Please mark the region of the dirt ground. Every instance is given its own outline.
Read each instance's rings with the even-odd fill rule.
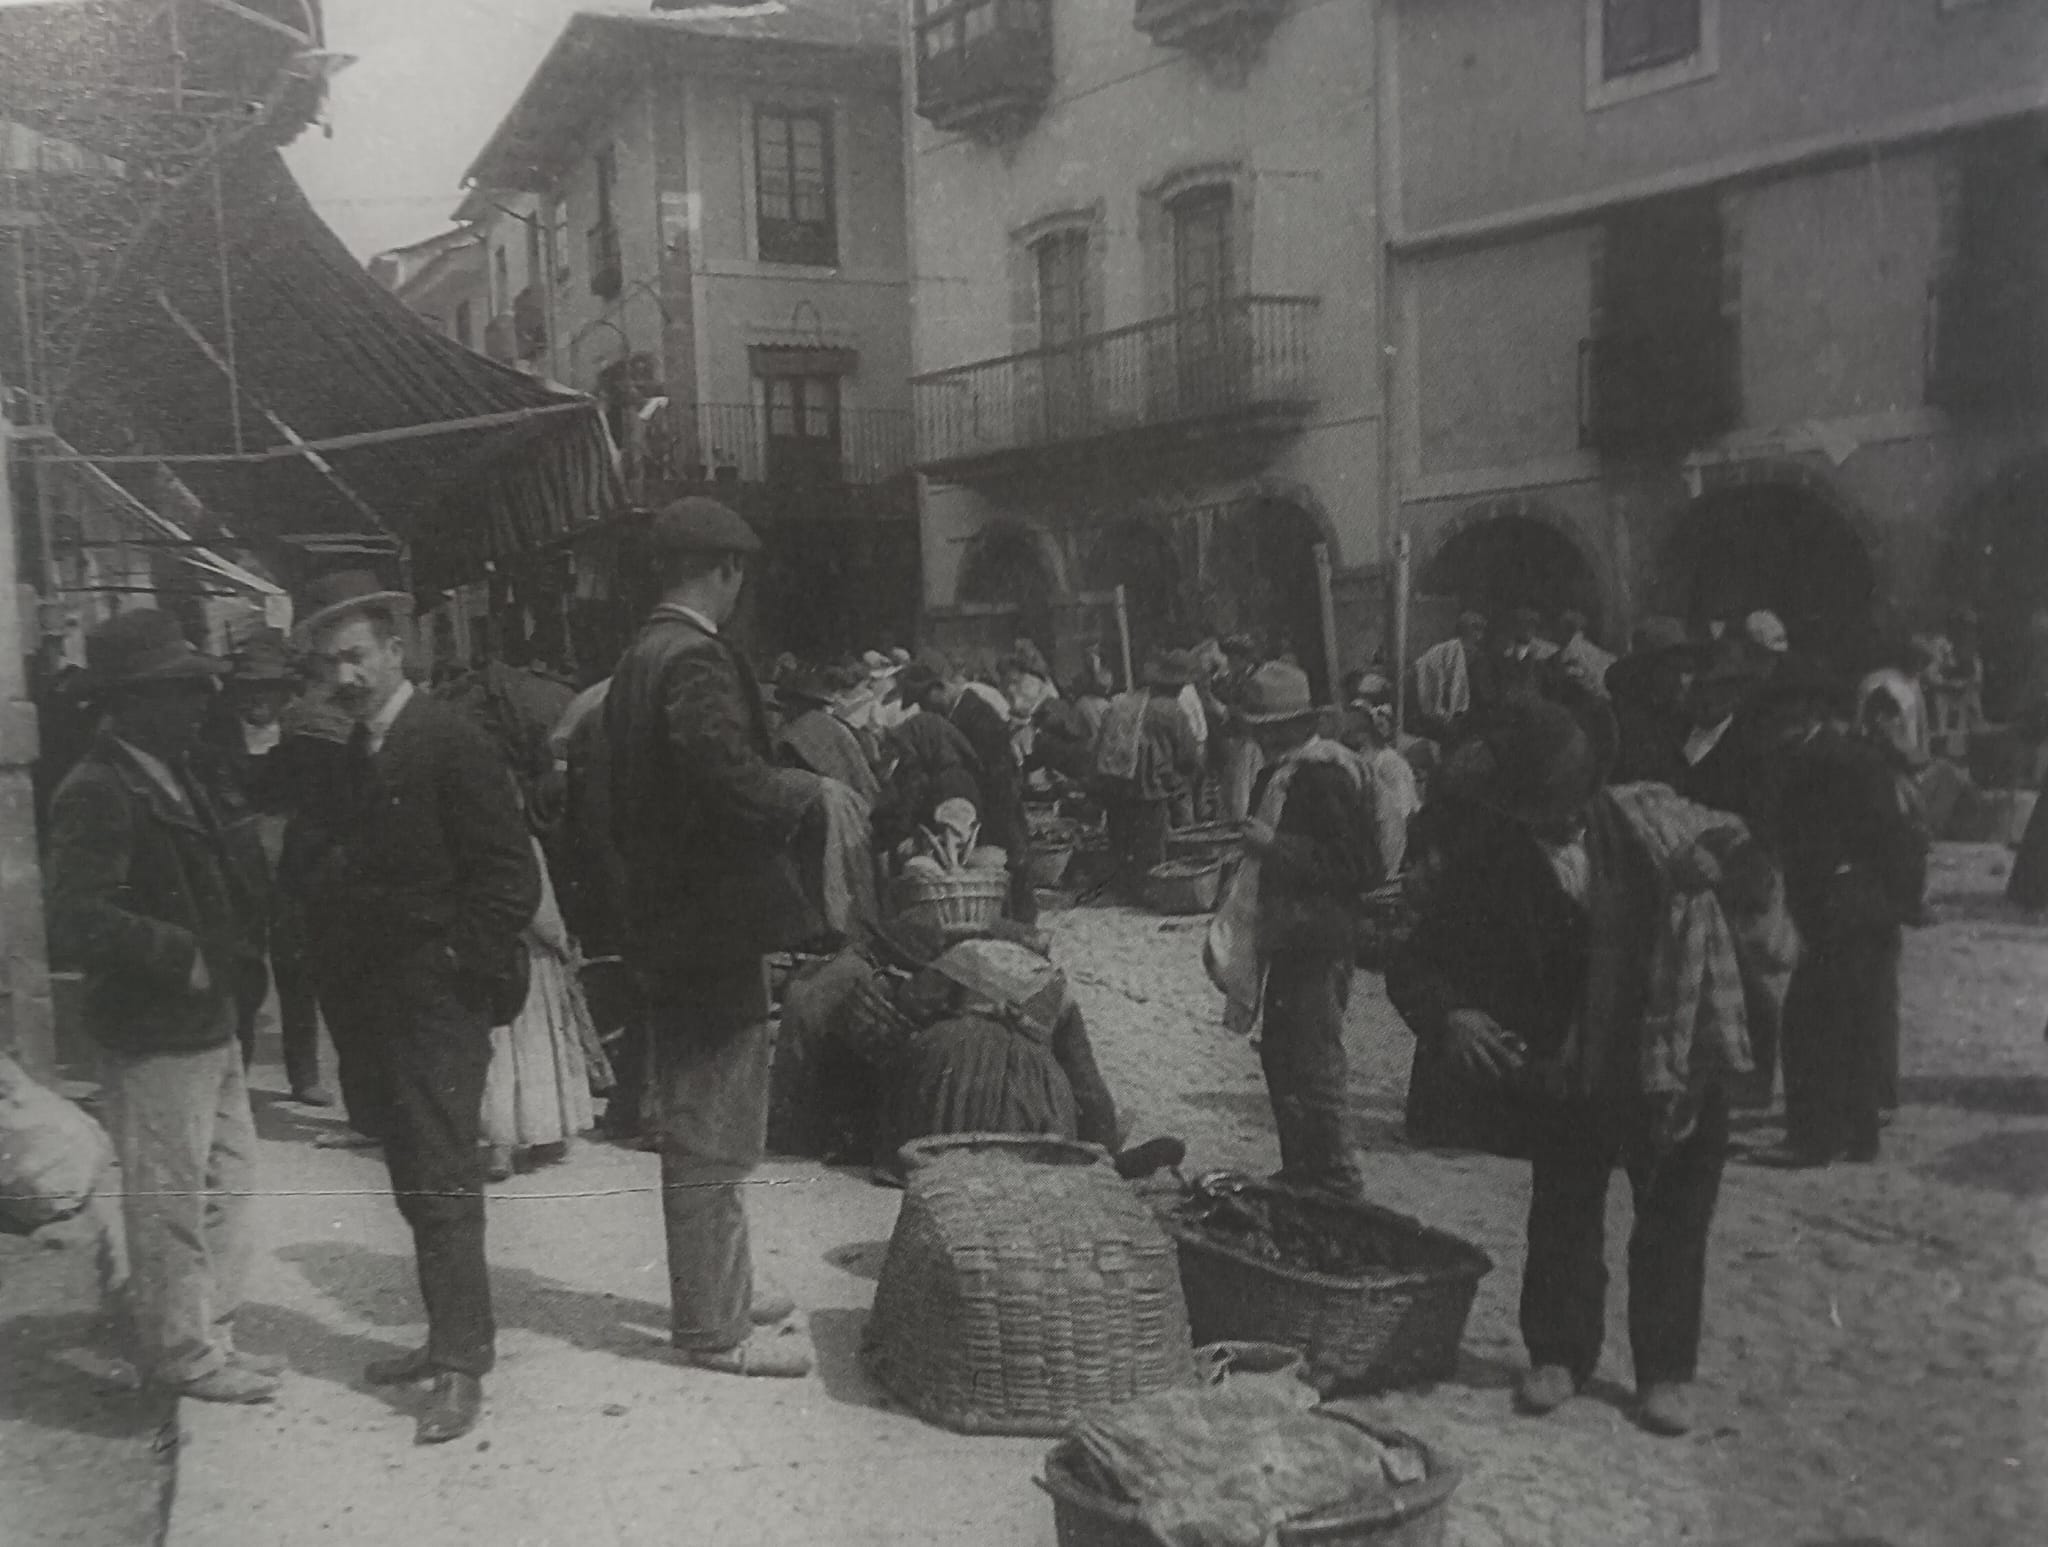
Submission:
[[[54,1226],[29,1239],[0,1235],[0,1542],[9,1547],[134,1547],[158,1541],[163,1530],[172,1482],[175,1435],[174,1401],[161,1394],[137,1391],[104,1350],[110,1345],[97,1315],[92,1243],[79,1227]]]
[[[1904,1103],[1877,1165],[1797,1174],[1731,1164],[1713,1241],[1700,1429],[1686,1441],[1655,1440],[1633,1427],[1621,1285],[1611,1298],[1609,1352],[1592,1395],[1544,1421],[1513,1416],[1509,1388],[1524,1360],[1514,1325],[1527,1171],[1509,1161],[1411,1152],[1400,1144],[1400,1107],[1411,1044],[1370,974],[1359,977],[1349,1028],[1357,1134],[1376,1199],[1475,1241],[1491,1254],[1455,1379],[1378,1403],[1385,1416],[1461,1463],[1449,1534],[1456,1547],[1706,1544],[1760,1547],[2030,1547],[2048,1539],[2048,1424],[2041,1358],[2048,1324],[2048,926],[2010,914],[1997,899],[2008,855],[1992,847],[1943,849],[1934,876],[1936,923],[1908,937]],[[409,1250],[377,1160],[309,1144],[334,1118],[278,1104],[278,1070],[259,1064],[264,1250],[241,1329],[247,1346],[288,1355],[295,1367],[273,1409],[186,1408],[170,1547],[298,1547],[298,1543],[559,1544],[713,1541],[780,1547],[1050,1547],[1051,1510],[1031,1483],[1046,1441],[969,1439],[928,1428],[876,1390],[856,1356],[897,1197],[852,1174],[777,1162],[751,1204],[758,1256],[806,1308],[822,1371],[809,1382],[745,1382],[679,1369],[661,1350],[665,1290],[652,1158],[599,1145],[492,1192],[490,1232],[502,1349],[484,1427],[465,1445],[421,1452],[410,1444],[409,1396],[363,1387],[361,1364],[419,1336]],[[1225,1032],[1199,964],[1199,924],[1094,907],[1047,917],[1134,1135],[1182,1134],[1194,1168],[1271,1169],[1278,1155],[1253,1049]],[[0,1342],[0,1541],[147,1542],[148,1535],[21,1535],[19,1498],[65,1528],[87,1529],[124,1498],[154,1429],[147,1413],[59,1362],[62,1343],[83,1339],[89,1257],[46,1253],[86,1277],[24,1309],[11,1256],[0,1260],[7,1330]],[[1629,1206],[1622,1186],[1612,1197],[1609,1260],[1619,1274]],[[1776,1137],[1771,1119],[1745,1120],[1745,1144]]]
[[[1482,1285],[1455,1380],[1381,1404],[1396,1422],[1456,1455],[1468,1470],[1455,1500],[1453,1540],[1465,1547],[1703,1542],[1818,1547],[1951,1547],[2048,1541],[2048,1060],[2048,927],[2009,912],[1998,896],[2009,857],[2003,848],[1954,846],[1939,851],[1931,887],[1936,923],[1909,934],[1904,967],[1903,1103],[1877,1165],[1787,1174],[1731,1163],[1712,1243],[1700,1430],[1683,1442],[1650,1438],[1631,1425],[1622,1274],[1628,1191],[1618,1180],[1610,1201],[1609,1260],[1614,1273],[1607,1354],[1592,1396],[1540,1422],[1511,1414],[1509,1385],[1524,1362],[1515,1325],[1527,1168],[1503,1160],[1406,1151],[1398,1133],[1411,1042],[1373,975],[1360,975],[1348,1027],[1356,1126],[1374,1198],[1481,1244],[1497,1265]],[[1163,1129],[1191,1140],[1190,1166],[1271,1169],[1278,1157],[1253,1050],[1223,1032],[1198,964],[1199,926],[1100,909],[1054,916],[1060,948],[1085,1005],[1107,1075],[1142,1136]],[[1744,1144],[1777,1137],[1774,1118],[1737,1118]]]

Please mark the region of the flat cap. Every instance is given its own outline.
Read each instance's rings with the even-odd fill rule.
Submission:
[[[689,496],[665,508],[655,516],[650,535],[656,551],[667,553],[695,552],[699,553],[753,555],[762,551],[761,541],[744,519],[727,506],[708,497]]]

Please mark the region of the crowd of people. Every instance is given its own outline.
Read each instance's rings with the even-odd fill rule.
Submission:
[[[1783,1066],[1785,1138],[1756,1159],[1799,1168],[1873,1160],[1898,1089],[1900,931],[1919,916],[1927,850],[1918,753],[1970,719],[1981,679],[1962,629],[1851,681],[1800,655],[1768,612],[1694,635],[1673,619],[1648,618],[1619,659],[1592,642],[1584,616],[1467,617],[1401,681],[1356,670],[1324,704],[1297,660],[1238,635],[1153,653],[1120,690],[1096,653],[1063,685],[1028,640],[982,661],[880,648],[839,662],[754,665],[725,635],[760,542],[733,511],[700,497],[662,511],[651,528],[663,597],[611,675],[581,691],[529,669],[489,665],[428,692],[408,672],[408,596],[354,571],[309,586],[295,642],[266,630],[221,662],[199,653],[161,612],[129,610],[89,637],[84,678],[101,730],[53,802],[52,943],[83,972],[123,1167],[137,1354],[154,1379],[205,1400],[269,1401],[279,1372],[233,1345],[256,1151],[243,1070],[273,980],[291,1099],[332,1105],[317,1059],[323,1017],[336,1049],[340,1144],[381,1149],[417,1250],[427,1343],[367,1372],[375,1383],[431,1383],[417,1438],[431,1444],[469,1432],[495,1352],[482,1197],[487,1180],[561,1159],[597,1115],[614,1138],[657,1151],[677,1356],[734,1376],[802,1376],[812,1363],[788,1297],[754,1278],[743,1182],[772,1146],[892,1173],[908,1139],[968,1130],[1054,1134],[1100,1145],[1129,1176],[1178,1159],[1177,1139],[1134,1144],[1038,919],[1033,804],[1101,825],[1113,884],[1141,896],[1177,828],[1216,822],[1239,847],[1202,945],[1230,1029],[1257,1037],[1287,1184],[1359,1200],[1367,1183],[1348,1134],[1344,1015],[1365,952],[1416,1038],[1407,1120],[1414,1143],[1474,1146],[1529,1161],[1535,1181],[1520,1315],[1531,1360],[1521,1404],[1549,1412],[1589,1379],[1604,1328],[1603,1206],[1610,1172],[1625,1169],[1636,1196],[1629,1317],[1645,1426],[1683,1433],[1700,1337],[1707,1245],[1735,1106],[1768,1100]],[[943,852],[1002,877],[1001,919],[948,932],[889,903]]]

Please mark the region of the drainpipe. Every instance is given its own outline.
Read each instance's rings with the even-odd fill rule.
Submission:
[[[1395,131],[1398,71],[1394,41],[1396,29],[1389,25],[1389,4],[1371,7],[1371,42],[1375,62],[1374,121],[1375,254],[1377,300],[1381,443],[1378,481],[1384,531],[1391,535],[1394,564],[1391,657],[1393,673],[1395,735],[1403,732],[1406,692],[1411,543],[1403,521],[1396,461],[1400,453],[1400,418],[1397,402],[1397,358],[1394,342],[1400,332],[1395,306],[1391,236],[1399,221],[1399,171],[1396,162],[1398,140]]]
[[[55,1075],[56,1051],[32,775],[39,752],[37,717],[28,689],[25,659],[34,647],[24,628],[24,608],[33,608],[33,593],[19,585],[12,471],[14,427],[0,419],[0,1046],[32,1073],[47,1080]]]

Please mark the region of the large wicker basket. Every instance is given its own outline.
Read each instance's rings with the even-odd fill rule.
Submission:
[[[1170,860],[1148,872],[1144,885],[1144,897],[1154,911],[1169,915],[1186,915],[1207,913],[1213,910],[1220,894],[1224,868],[1222,859],[1199,859]]]
[[[982,1434],[1058,1434],[1085,1408],[1134,1398],[1196,1379],[1173,1244],[1157,1219],[1116,1174],[1101,1148],[1057,1139],[988,1134],[942,1136],[905,1145],[907,1187],[864,1338],[865,1361],[879,1383],[923,1418],[962,1432]]]
[[[1406,1445],[1422,1455],[1428,1473],[1423,1481],[1394,1490],[1386,1499],[1325,1517],[1314,1517],[1278,1526],[1275,1539],[1280,1547],[1442,1547],[1447,1540],[1448,1502],[1460,1479],[1459,1467],[1406,1433],[1346,1417],[1382,1443]],[[1047,1456],[1043,1486],[1053,1498],[1057,1547],[1158,1547],[1158,1539],[1143,1522],[1136,1506],[1104,1494],[1083,1481],[1073,1462],[1075,1441],[1066,1441]]]
[[[1299,1193],[1274,1183],[1246,1181],[1238,1185],[1246,1195],[1279,1200],[1315,1215],[1329,1237],[1356,1240],[1386,1265],[1345,1276],[1303,1270],[1239,1248],[1170,1213],[1165,1226],[1179,1243],[1182,1279],[1194,1338],[1199,1344],[1241,1340],[1288,1344],[1305,1352],[1310,1380],[1323,1392],[1372,1392],[1425,1384],[1451,1375],[1479,1282],[1493,1267],[1490,1257],[1470,1243],[1383,1208]]]
[[[1002,917],[1009,887],[1008,872],[971,870],[952,873],[940,878],[903,875],[894,882],[892,898],[897,912],[903,916],[921,919],[955,936],[973,934],[987,929]]]

